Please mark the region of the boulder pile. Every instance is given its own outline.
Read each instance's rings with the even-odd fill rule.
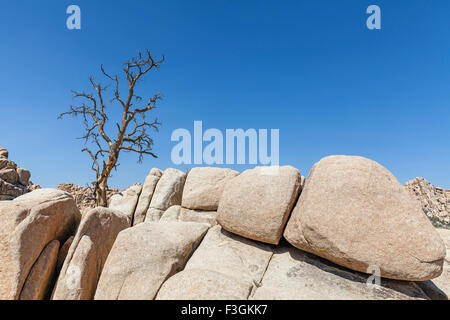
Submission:
[[[445,190],[442,188],[434,186],[424,178],[416,178],[404,184],[406,188],[412,196],[416,198],[420,202],[424,212],[436,227],[441,227],[450,229],[450,190]]]
[[[186,173],[176,169],[152,169],[143,184],[137,184],[111,197],[108,208],[94,208],[81,215],[73,198],[66,192],[48,189],[37,190],[12,201],[0,201],[0,299],[110,300],[225,299],[253,300],[270,299],[446,299],[450,293],[450,264],[448,258],[450,247],[450,230],[435,229],[423,212],[420,205],[385,167],[367,158],[352,156],[329,156],[316,163],[306,179],[293,166],[258,167],[240,172],[225,168],[197,167]]]
[[[24,194],[29,191],[34,190],[40,187],[30,182],[31,172],[23,168],[19,167],[12,161],[8,160],[8,150],[0,146],[0,200],[11,200]]]
[[[92,187],[84,187],[76,185],[72,183],[63,183],[58,185],[57,189],[64,191],[72,195],[75,201],[77,206],[81,212],[86,212],[91,209],[96,207],[95,195]],[[112,196],[116,194],[122,192],[118,189],[107,189],[107,199],[110,200]]]

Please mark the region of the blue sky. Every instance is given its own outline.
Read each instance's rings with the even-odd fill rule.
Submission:
[[[44,187],[56,187],[58,183],[69,182],[85,185],[93,179],[88,155],[80,152],[83,142],[74,138],[82,134],[80,123],[75,119],[57,120],[57,115],[66,110],[72,101],[70,90],[89,90],[88,76],[95,75],[100,81],[99,67],[102,62],[110,73],[120,73],[122,63],[139,50],[150,48],[155,55],[165,54],[166,60],[160,70],[149,75],[139,88],[138,93],[146,97],[160,90],[165,96],[154,113],[163,123],[160,132],[154,135],[157,159],[147,158],[139,166],[136,155],[121,154],[120,168],[110,180],[110,186],[123,188],[136,182],[142,182],[151,167],[177,167],[170,161],[170,152],[175,143],[170,141],[171,132],[177,128],[193,129],[193,120],[203,120],[203,128],[216,128],[224,131],[228,128],[280,128],[280,163],[294,165],[305,175],[321,157],[333,154],[348,154],[366,156],[386,166],[403,183],[417,176],[423,176],[435,184],[450,189],[450,1],[405,1],[353,0],[335,1],[197,0],[137,1],[61,0],[56,1],[4,1],[0,7],[0,103],[1,125],[0,145],[9,149],[11,159],[32,172],[32,180]],[[366,9],[371,3],[381,7],[382,30],[366,29]],[[72,3],[81,7],[82,30],[66,29],[66,9]],[[117,117],[121,111],[111,105],[111,117]],[[230,166],[239,171],[250,166]]]

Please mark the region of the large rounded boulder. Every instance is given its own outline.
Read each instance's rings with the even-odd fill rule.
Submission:
[[[311,170],[301,195],[284,232],[284,237],[295,247],[315,254],[342,266],[358,271],[369,273],[379,269],[382,277],[403,280],[427,280],[441,275],[445,254],[445,246],[439,235],[422,211],[418,202],[410,196],[406,190],[388,170],[376,162],[366,158],[355,156],[329,156],[317,162]]]

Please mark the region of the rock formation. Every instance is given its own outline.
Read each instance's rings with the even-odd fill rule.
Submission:
[[[90,189],[68,184],[59,185],[74,195],[56,189],[39,189],[21,196],[12,201],[0,201],[0,299],[57,299],[70,300],[93,299],[101,300],[144,299],[237,299],[241,300],[280,299],[391,299],[398,300],[421,299],[447,299],[450,294],[450,230],[434,228],[421,209],[420,205],[389,171],[374,161],[362,157],[330,156],[315,164],[306,180],[294,167],[259,167],[239,173],[229,169],[205,167],[194,168],[187,173],[171,168],[162,171],[153,167],[144,181],[110,197],[109,208],[96,208]],[[431,189],[428,184],[416,183],[426,189],[409,188],[434,199],[442,199],[437,188]],[[427,208],[436,208],[434,200],[426,201]],[[378,268],[382,277],[371,274]],[[0,157],[8,152],[0,149]],[[82,216],[76,205],[84,211]]]
[[[29,171],[23,168],[19,167],[12,161],[8,160],[8,151],[4,148],[0,146],[0,200],[11,200],[24,194],[29,191],[34,190],[39,188],[39,186],[33,184],[30,180],[31,175]]]
[[[445,190],[439,187],[434,186],[424,178],[415,178],[415,179],[408,181],[405,186],[412,196],[417,199],[420,203],[424,212],[431,221],[436,227],[444,227],[450,229],[450,190]]]
[[[62,191],[51,189],[39,189],[10,201],[0,201],[0,299],[18,299],[24,288],[26,289],[25,297],[43,296],[42,290],[47,287],[50,273],[55,266],[54,248],[65,242],[75,231],[81,217],[73,199],[69,194]],[[58,240],[58,244],[47,250],[44,249],[54,240]],[[36,276],[36,272],[41,272],[40,276]]]

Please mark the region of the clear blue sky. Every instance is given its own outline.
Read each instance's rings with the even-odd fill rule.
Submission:
[[[3,1],[0,7],[0,102],[1,126],[0,145],[9,148],[11,159],[32,172],[32,181],[52,188],[65,181],[84,185],[93,179],[88,154],[81,153],[82,141],[74,139],[82,134],[79,121],[73,119],[57,120],[57,115],[72,103],[70,89],[89,90],[88,75],[98,76],[101,62],[109,72],[120,72],[121,64],[140,49],[150,48],[156,56],[165,53],[166,61],[158,72],[150,74],[139,88],[139,94],[146,96],[160,90],[165,97],[153,114],[163,122],[161,130],[155,137],[154,151],[159,155],[158,159],[148,158],[139,166],[133,153],[122,155],[120,169],[111,179],[110,186],[123,188],[136,182],[142,182],[151,167],[171,168],[170,152],[175,143],[170,141],[171,132],[177,128],[192,129],[194,120],[202,120],[204,128],[280,128],[280,163],[294,165],[305,175],[321,157],[333,154],[362,155],[378,161],[392,171],[402,183],[421,175],[436,184],[450,189],[450,0],[399,1],[362,0],[324,1],[211,0],[123,1],[76,0],[70,1],[18,1]],[[82,31],[66,29],[66,7],[71,4],[80,5],[82,12]],[[382,13],[382,30],[371,31],[366,28],[366,8],[372,4],[380,5]],[[233,166],[240,171],[248,166]],[[118,115],[118,109],[114,108],[113,117]]]

